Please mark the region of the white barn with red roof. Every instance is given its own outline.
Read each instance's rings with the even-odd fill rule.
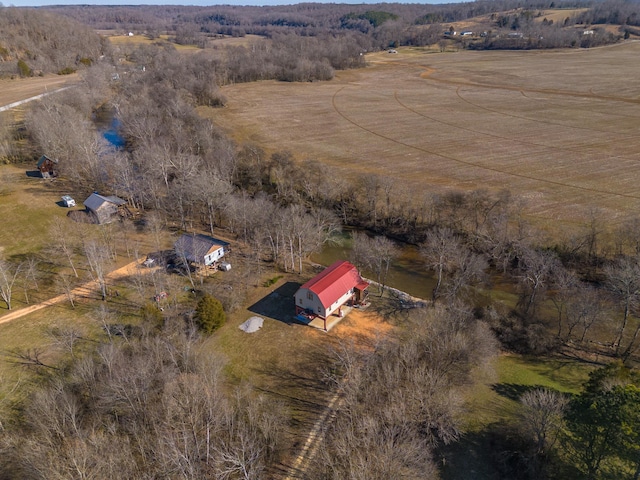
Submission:
[[[296,315],[301,315],[312,318],[317,317],[323,318],[326,331],[326,318],[337,312],[340,313],[342,306],[346,304],[351,306],[363,303],[366,297],[366,290],[369,285],[360,275],[356,267],[348,261],[339,260],[300,287],[295,295]]]

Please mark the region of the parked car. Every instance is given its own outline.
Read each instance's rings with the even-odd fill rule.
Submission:
[[[68,208],[77,206],[75,201],[72,197],[68,195],[65,195],[61,197],[62,199],[63,205]]]

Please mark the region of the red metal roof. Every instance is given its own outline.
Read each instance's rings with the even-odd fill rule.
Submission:
[[[323,306],[327,309],[348,291],[353,288],[357,287],[362,290],[368,286],[368,283],[364,281],[358,272],[356,267],[348,261],[339,260],[327,268],[315,277],[304,284],[301,288],[310,290],[318,296]]]

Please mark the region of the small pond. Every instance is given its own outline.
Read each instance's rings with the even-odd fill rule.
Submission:
[[[115,114],[115,112],[112,108],[102,107],[94,115],[93,120],[99,133],[101,133],[103,138],[115,149],[122,149],[125,145],[125,139],[121,136],[119,131],[120,123]]]
[[[401,254],[391,266],[387,279],[387,285],[419,298],[430,299],[435,283],[434,279],[428,270],[427,270],[416,246],[398,243]],[[326,244],[320,253],[311,256],[311,261],[324,265],[329,265],[339,259],[350,260],[352,247],[352,238],[349,230],[345,230],[342,234],[335,236],[335,241]],[[362,274],[371,278],[368,271]]]

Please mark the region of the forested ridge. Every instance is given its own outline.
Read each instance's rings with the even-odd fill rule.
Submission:
[[[306,259],[344,227],[358,228],[352,261],[384,287],[389,266],[398,255],[397,241],[418,247],[423,266],[434,277],[434,288],[424,304],[393,293],[381,300],[380,312],[394,327],[393,333],[358,348],[347,341],[337,343],[305,365],[315,377],[301,379],[316,402],[326,391],[339,396],[335,416],[304,474],[309,479],[343,478],[441,478],[443,448],[464,438],[465,393],[477,383],[498,352],[539,355],[568,354],[600,362],[577,395],[544,388],[519,391],[516,418],[493,426],[486,432],[487,462],[498,479],[639,478],[640,382],[635,367],[640,349],[640,222],[629,222],[614,233],[597,211],[575,236],[560,241],[535,228],[523,213],[527,202],[509,190],[413,194],[389,177],[365,174],[352,181],[330,175],[321,160],[303,160],[282,149],[270,154],[251,142],[236,144],[196,111],[225,105],[217,86],[230,82],[266,79],[305,80],[330,77],[331,69],[358,67],[364,33],[347,28],[357,48],[338,49],[342,37],[304,34],[305,20],[263,20],[273,44],[180,54],[169,42],[115,49],[100,61],[87,64],[78,87],[34,104],[24,119],[21,141],[10,145],[8,157],[33,161],[43,152],[59,161],[60,182],[78,199],[96,190],[120,195],[139,216],[95,231],[70,221],[51,224],[51,250],[35,253],[47,256],[48,282],[74,302],[70,287],[80,283],[79,264],[101,283],[122,244],[132,256],[130,237],[134,230],[158,242],[162,232],[222,232],[236,243],[243,259],[222,282],[198,280],[186,266],[132,279],[119,310],[109,310],[106,300],[89,317],[99,332],[89,341],[78,327],[49,332],[61,360],[52,362],[38,350],[4,349],[4,359],[37,373],[30,395],[0,410],[0,472],[4,478],[277,478],[301,441],[287,438],[287,432],[308,433],[292,420],[286,395],[255,390],[247,379],[234,377],[224,359],[207,351],[206,336],[220,328],[228,315],[244,306],[259,278],[308,273]],[[38,257],[13,256],[0,260],[0,296],[9,308],[16,291],[34,291]],[[370,14],[374,7],[340,5],[334,17],[350,25],[364,21],[374,30],[408,16],[401,8],[384,16]],[[114,117],[125,147],[112,149],[96,129],[95,117],[105,111]],[[402,6],[417,18],[433,7],[463,15],[480,4],[457,6]],[[140,11],[168,18],[184,7],[139,7],[138,26],[148,21]],[[127,28],[134,25],[129,8],[98,6]],[[181,291],[161,308],[147,299],[163,290]],[[207,302],[225,313],[202,329]],[[491,294],[497,282],[516,299],[511,303]],[[299,5],[298,14],[325,10],[321,6]],[[289,25],[301,35],[272,33]],[[93,10],[68,8],[79,15],[99,15]],[[233,23],[231,19],[209,14],[216,23]]]
[[[105,53],[106,43],[90,26],[84,25],[74,20],[44,11],[6,7],[0,7],[0,76],[30,76],[45,73],[71,73],[96,61]]]
[[[404,45],[425,46],[444,43],[443,34],[457,22],[473,21],[473,37],[449,37],[445,40],[459,48],[490,49],[528,49],[574,47],[590,47],[612,43],[636,34],[640,17],[637,3],[611,0],[604,2],[523,2],[519,1],[479,2],[440,5],[396,4],[347,5],[305,4],[282,6],[250,7],[217,6],[213,7],[161,6],[59,6],[31,9],[4,7],[0,8],[0,76],[27,76],[50,73],[72,73],[111,53],[107,42],[90,29],[133,31],[157,40],[163,35],[175,43],[211,47],[219,36],[241,37],[250,34],[278,40],[279,45],[264,57],[270,63],[292,63],[294,54],[303,52],[308,65],[297,67],[305,73],[271,73],[249,76],[250,81],[264,77],[291,80],[330,79],[332,68],[342,69],[361,65],[360,53]],[[567,15],[561,22],[545,19],[544,11],[567,9]],[[615,25],[615,32],[600,26]],[[589,29],[591,35],[583,36],[584,29]],[[279,61],[277,55],[288,59]]]
[[[360,37],[356,41],[366,51],[406,45],[432,45],[442,40],[443,33],[457,23],[465,24],[472,20],[475,39],[455,37],[456,43],[462,48],[523,49],[574,47],[579,46],[588,47],[616,42],[621,38],[635,33],[640,22],[637,2],[625,2],[610,0],[602,2],[573,1],[543,2],[502,0],[434,5],[392,3],[359,5],[307,3],[283,6],[148,7],[144,6],[132,7],[71,6],[47,7],[98,29],[118,29],[157,36],[163,33],[173,36],[178,43],[190,43],[205,46],[210,38],[222,35],[238,37],[251,34],[269,37],[280,34],[292,34],[310,37],[333,35],[342,36],[349,32]],[[560,21],[545,18],[544,12],[550,9],[568,12]],[[595,36],[582,37],[582,29],[594,29]],[[619,27],[615,33],[599,27],[612,24]],[[514,32],[521,34],[524,38],[518,42],[507,35]]]

